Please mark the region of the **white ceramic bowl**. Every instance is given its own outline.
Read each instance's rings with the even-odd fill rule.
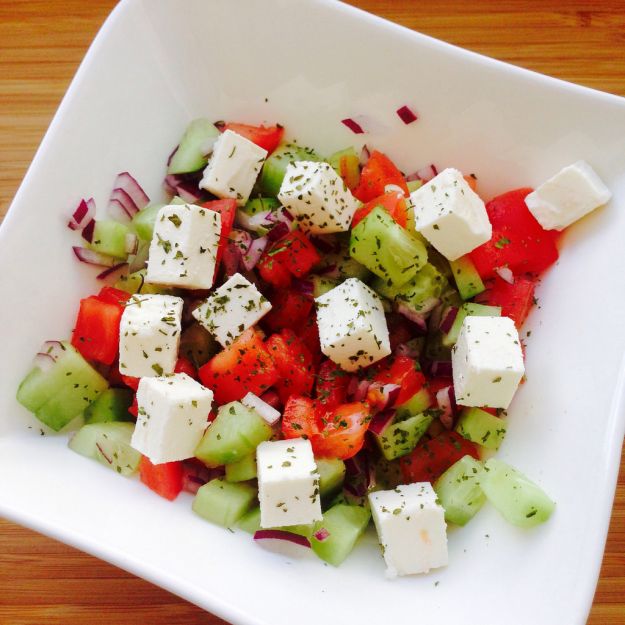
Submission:
[[[490,60],[404,29],[338,3],[324,1],[124,0],[107,20],[79,70],[16,197],[0,233],[1,342],[3,350],[0,379],[0,513],[136,573],[239,625],[403,622],[524,625],[583,624],[591,603],[608,525],[623,435],[625,276],[625,101]],[[364,141],[387,152],[407,171],[431,162],[478,173],[481,192],[487,197],[513,187],[536,184],[578,158],[587,159],[615,193],[611,204],[570,229],[564,238],[560,263],[547,274],[538,292],[540,305],[528,321],[527,380],[510,411],[508,436],[499,454],[538,480],[559,504],[550,522],[531,531],[516,530],[487,506],[467,527],[450,535],[450,566],[426,576],[386,581],[376,540],[369,535],[340,569],[312,559],[288,560],[257,547],[246,534],[227,532],[192,515],[189,495],[170,505],[134,480],[127,480],[67,450],[65,437],[40,437],[38,426],[14,400],[16,388],[43,339],[69,336],[77,299],[95,290],[94,270],[76,262],[69,250],[75,236],[63,226],[66,215],[80,197],[93,195],[103,207],[115,173],[128,169],[157,197],[166,157],[187,123],[194,116],[285,124],[290,133],[324,153]],[[343,117],[367,114],[374,133],[356,137],[338,122]],[[421,116],[418,122],[405,127],[393,111],[407,103]]]

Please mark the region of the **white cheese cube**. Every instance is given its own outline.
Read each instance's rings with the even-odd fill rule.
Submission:
[[[304,231],[315,234],[323,234],[347,231],[350,227],[353,216],[360,204],[353,196],[341,178],[328,163],[303,161],[289,164],[277,197],[289,211]]]
[[[321,351],[346,371],[354,371],[378,361],[391,353],[389,334],[382,304],[377,294],[357,278],[351,278],[316,299],[317,314]]]
[[[149,257],[146,278],[147,282],[181,287],[191,289],[207,289],[213,286],[217,251],[220,243],[221,223],[221,214],[194,204],[167,205],[158,212],[149,251]]]
[[[119,369],[121,374],[134,377],[152,377],[173,373],[178,354],[181,326],[181,319],[183,303],[182,298],[165,295],[137,295],[132,296],[127,302],[120,322]]]
[[[319,477],[310,441],[302,438],[263,442],[258,446],[256,454],[257,462],[259,497],[261,516],[261,527],[268,528],[301,524],[309,524],[322,518],[319,490]]]
[[[387,577],[422,573],[426,573],[431,569],[447,565],[448,559],[446,528],[443,508],[438,504],[436,495],[430,483],[426,482],[401,485],[393,490],[371,492],[369,496],[372,515],[387,567]]]
[[[612,195],[610,191],[589,164],[581,160],[564,168],[525,197],[525,201],[529,210],[544,229],[562,230],[595,209],[609,201]]]
[[[236,199],[237,205],[242,206],[247,202],[260,170],[268,152],[244,137],[230,130],[222,133],[214,144],[213,151],[207,166],[203,173],[203,177],[199,184],[200,187],[221,198],[231,198]]]
[[[435,248],[449,260],[454,260],[468,253],[491,238],[492,229],[483,200],[471,189],[459,170],[449,168],[444,170],[427,183],[415,191],[410,196],[414,212],[416,228]]]
[[[213,399],[213,392],[183,373],[178,373],[170,376],[158,377],[145,377],[140,380],[137,392],[138,416],[131,442],[132,447],[146,456],[155,464],[183,460],[193,457],[196,448],[199,443],[208,424],[208,417]]]
[[[247,329],[253,326],[272,308],[271,304],[258,290],[255,285],[250,282],[240,274],[236,273],[232,276],[197,308],[193,311],[193,315],[219,342],[224,347],[230,344],[235,340]]]
[[[457,403],[464,406],[501,408],[507,409],[525,372],[523,357],[518,333],[512,320],[507,317],[489,317],[467,316],[464,320],[458,339],[452,350],[452,365],[454,388]]]

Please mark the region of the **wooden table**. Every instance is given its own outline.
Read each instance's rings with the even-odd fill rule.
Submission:
[[[625,0],[586,1],[536,0],[463,1],[353,0],[352,4],[422,32],[490,56],[571,81],[625,96]],[[116,623],[124,625],[217,625],[224,622],[148,583],[85,554],[0,519],[0,623],[8,625],[94,625]],[[116,2],[109,0],[0,0],[0,218],[4,215],[51,118],[91,40]],[[625,625],[625,466],[623,462],[602,571],[589,623],[593,625]]]

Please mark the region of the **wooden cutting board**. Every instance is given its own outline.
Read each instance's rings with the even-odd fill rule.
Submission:
[[[474,0],[470,2],[443,0],[352,0],[351,4],[443,40],[550,75],[625,96],[625,1],[529,0]],[[221,620],[152,585],[99,560],[0,519],[0,624],[5,625],[111,625],[220,625]],[[4,215],[53,114],[90,42],[115,3],[111,0],[0,0],[0,218]],[[623,462],[602,570],[589,625],[625,625],[625,466]]]

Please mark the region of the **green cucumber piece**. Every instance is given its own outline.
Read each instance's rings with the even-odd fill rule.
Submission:
[[[235,401],[221,406],[215,419],[205,432],[195,452],[195,456],[210,467],[215,467],[239,461],[256,450],[257,446],[262,442],[270,439],[273,433],[272,429],[262,417],[255,411],[249,409],[239,402]]]
[[[108,386],[107,380],[96,371],[69,342],[63,342],[57,359],[48,370],[44,371],[36,366],[30,371],[20,384],[17,393],[17,401],[36,415],[38,419],[55,431],[59,431],[85,410]]]
[[[206,166],[208,159],[203,153],[203,149],[208,140],[219,136],[220,132],[213,124],[206,119],[199,118],[191,121],[181,139],[177,149],[170,161],[167,172],[169,174],[180,174],[194,172]]]
[[[406,419],[424,412],[432,405],[433,401],[432,397],[429,391],[426,387],[422,387],[418,392],[414,394],[411,398],[401,405],[396,407],[396,417],[400,420]]]
[[[165,204],[160,203],[158,204],[150,204],[135,214],[132,220],[132,226],[139,238],[146,242],[150,242],[152,238],[157,215],[161,208],[165,207]]]
[[[260,520],[261,516],[260,507],[258,506],[252,508],[241,517],[237,525],[242,530],[253,535],[257,531],[261,530]]]
[[[485,286],[469,255],[465,255],[454,261],[449,261],[454,279],[460,295],[464,300],[468,300],[485,290]]]
[[[323,519],[315,524],[314,530],[311,539],[311,547],[318,557],[334,566],[339,566],[351,552],[368,525],[371,517],[370,510],[363,507],[343,504],[337,504],[323,514]],[[326,531],[329,535],[323,540],[319,540],[316,535],[321,537]]]
[[[484,470],[480,485],[488,500],[508,522],[516,526],[530,528],[548,520],[556,505],[539,486],[527,478],[524,474],[497,458],[491,458],[485,463]]]
[[[147,269],[141,269],[132,273],[120,276],[113,286],[128,293],[134,294],[138,293],[145,294],[160,294],[173,295],[177,293],[176,289],[161,286],[149,283],[146,280]]]
[[[507,427],[504,419],[495,416],[479,408],[463,408],[455,429],[464,438],[488,449],[498,450],[505,437]]]
[[[256,458],[254,452],[233,463],[227,464],[225,468],[225,477],[228,482],[242,482],[257,478],[257,471]]]
[[[137,471],[142,455],[131,446],[131,439],[135,427],[133,423],[117,422],[95,423],[84,425],[73,437],[69,443],[69,448],[86,457],[96,460],[105,466],[124,476],[132,475]]]
[[[287,166],[291,163],[298,161],[309,161],[318,162],[322,160],[312,149],[301,146],[294,143],[288,143],[278,147],[266,160],[263,166],[259,179],[259,187],[262,194],[275,197],[278,193],[285,175]]]
[[[442,339],[443,346],[451,347],[456,343],[464,320],[467,316],[479,316],[494,317],[501,316],[501,307],[495,306],[491,306],[467,302],[460,306],[451,328],[447,334],[443,334]]]
[[[343,460],[334,458],[317,458],[315,459],[319,476],[319,493],[322,498],[329,497],[335,494],[341,487],[345,478],[346,468]]]
[[[257,492],[255,487],[247,483],[231,483],[222,478],[216,478],[200,487],[193,501],[192,506],[193,511],[204,519],[227,528],[234,526],[250,509],[256,500]]]
[[[350,278],[357,278],[366,283],[371,275],[369,270],[364,266],[351,257],[348,242],[346,242],[338,252],[334,252],[324,255],[320,266],[320,270],[332,268],[332,279],[336,279],[340,282]]]
[[[433,416],[422,413],[401,421],[394,421],[390,423],[384,428],[380,434],[372,433],[385,459],[390,461],[410,453],[427,430],[433,420]]]
[[[200,367],[210,360],[221,348],[214,337],[202,326],[198,323],[194,322],[182,331],[180,339],[179,353],[187,358],[193,363],[196,368]]]
[[[376,207],[351,231],[350,244],[350,256],[388,283],[399,286],[411,280],[427,261],[427,252],[425,246],[405,229],[398,225],[384,209]]]
[[[405,483],[405,479],[402,473],[399,460],[388,461],[383,456],[379,456],[374,465],[375,473],[376,489],[383,489],[381,490],[394,489],[399,485]]]
[[[315,275],[310,277],[313,285],[313,297],[316,298],[320,297],[334,288],[339,285],[339,281]]]
[[[92,240],[87,246],[96,252],[117,258],[124,259],[128,256],[126,249],[126,236],[131,232],[128,226],[119,222],[112,220],[96,220]]]
[[[103,391],[84,411],[84,420],[86,424],[127,421],[132,421],[132,417],[128,411],[133,401],[133,393],[130,389],[120,388],[110,388]]]
[[[483,464],[467,454],[451,466],[438,478],[433,487],[445,512],[445,521],[463,526],[474,517],[483,505],[486,498],[480,487],[480,481],[483,471]]]
[[[343,178],[348,188],[353,189],[358,185],[360,177],[360,160],[359,155],[353,147],[349,147],[334,153],[326,160],[339,176]],[[343,167],[340,166],[343,162]]]
[[[415,191],[420,188],[423,184],[423,181],[419,179],[415,180],[411,180],[406,183],[408,188],[409,193],[411,193]],[[408,211],[412,213],[414,211]]]

